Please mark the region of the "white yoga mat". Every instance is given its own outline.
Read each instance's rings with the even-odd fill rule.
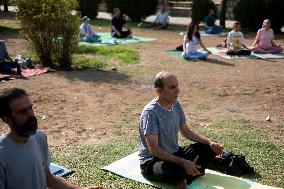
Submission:
[[[188,186],[188,189],[281,189],[279,188],[273,187],[259,184],[248,180],[222,174],[215,171],[209,170],[206,169],[206,174],[203,176],[196,179],[193,183]],[[107,166],[102,168],[104,170],[109,171],[116,174],[136,181],[142,183],[154,186],[159,188],[172,189],[173,187],[169,185],[157,182],[148,181],[141,175],[140,170],[138,152],[136,152],[123,158]]]

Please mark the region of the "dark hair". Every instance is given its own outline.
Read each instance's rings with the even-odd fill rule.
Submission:
[[[162,75],[157,76],[154,80],[154,88],[162,88],[163,90],[164,86],[164,76]]]
[[[199,30],[199,26],[198,23],[194,22],[191,22],[188,27],[187,32],[187,36],[190,41],[192,41],[192,37],[193,31],[195,26],[197,26],[197,33],[196,31],[195,35],[198,40],[200,40],[200,34],[198,30]]]
[[[9,89],[5,89],[1,92],[0,97],[0,117],[5,116],[10,116],[11,112],[10,107],[10,103],[16,99],[21,98],[23,96],[28,96],[25,90],[24,89],[16,88],[11,88]]]

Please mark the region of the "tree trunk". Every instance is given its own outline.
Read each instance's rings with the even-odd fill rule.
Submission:
[[[4,13],[8,13],[8,0],[4,0],[3,2],[4,8]]]
[[[226,28],[226,24],[225,23],[226,19],[226,15],[227,5],[228,0],[222,0],[221,5],[220,21],[220,26],[223,26],[221,27]]]

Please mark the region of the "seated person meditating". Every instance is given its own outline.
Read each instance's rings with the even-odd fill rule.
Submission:
[[[101,37],[95,33],[90,24],[89,25],[89,21],[90,19],[86,16],[85,16],[82,18],[83,22],[80,26],[80,31],[83,36],[82,41],[91,43],[94,42],[101,42]]]
[[[227,55],[250,55],[251,53],[251,51],[245,46],[244,41],[244,37],[241,31],[240,32],[241,27],[239,22],[235,22],[233,26],[233,30],[228,33],[227,40]]]
[[[119,8],[114,8],[113,13],[113,18],[111,20],[111,35],[116,38],[127,38],[132,37],[132,33],[131,30],[124,19]]]
[[[267,19],[263,21],[263,25],[261,29],[258,30],[256,38],[253,44],[253,48],[251,50],[255,53],[281,53],[283,50],[279,43],[278,45],[273,41],[274,39],[274,33],[272,29],[271,28],[271,23],[269,19]]]
[[[184,35],[183,50],[182,57],[185,59],[203,59],[207,58],[208,54],[212,53],[204,46],[204,45],[201,40],[199,31],[199,27],[197,23],[193,23],[193,22],[189,24],[187,32],[185,36]],[[204,52],[197,50],[197,45],[199,44],[206,52]]]
[[[212,34],[220,34],[222,32],[222,28],[219,27],[215,25],[215,23],[216,19],[214,15],[215,13],[216,12],[212,9],[210,9],[209,12],[208,17],[207,15],[203,21],[205,25],[205,33]]]
[[[14,74],[21,75],[21,72],[20,65],[13,61],[9,55],[8,53],[4,42],[0,40],[0,72],[2,72],[10,74]]]
[[[160,5],[159,10],[156,15],[156,17],[152,25],[150,25],[154,28],[159,29],[164,29],[168,27],[169,23],[169,13],[164,5]]]
[[[196,132],[189,128],[186,122],[186,118],[181,105],[177,100],[178,95],[180,91],[176,76],[168,72],[163,71],[163,72],[158,73],[154,81],[154,86],[156,94],[156,98],[154,99],[145,106],[140,116],[139,131],[139,149],[140,167],[142,175],[146,178],[150,180],[173,184],[175,189],[186,189],[188,184],[190,184],[193,180],[199,176],[204,175],[205,169],[210,161],[214,159],[216,155],[220,155],[223,154],[223,146]],[[196,142],[186,146],[182,147],[178,145],[178,136],[179,130],[186,139]]]

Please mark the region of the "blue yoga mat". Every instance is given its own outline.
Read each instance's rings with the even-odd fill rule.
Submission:
[[[70,175],[74,173],[75,172],[64,167],[54,163],[51,163],[49,168],[52,175],[58,176],[61,177],[65,177]]]

